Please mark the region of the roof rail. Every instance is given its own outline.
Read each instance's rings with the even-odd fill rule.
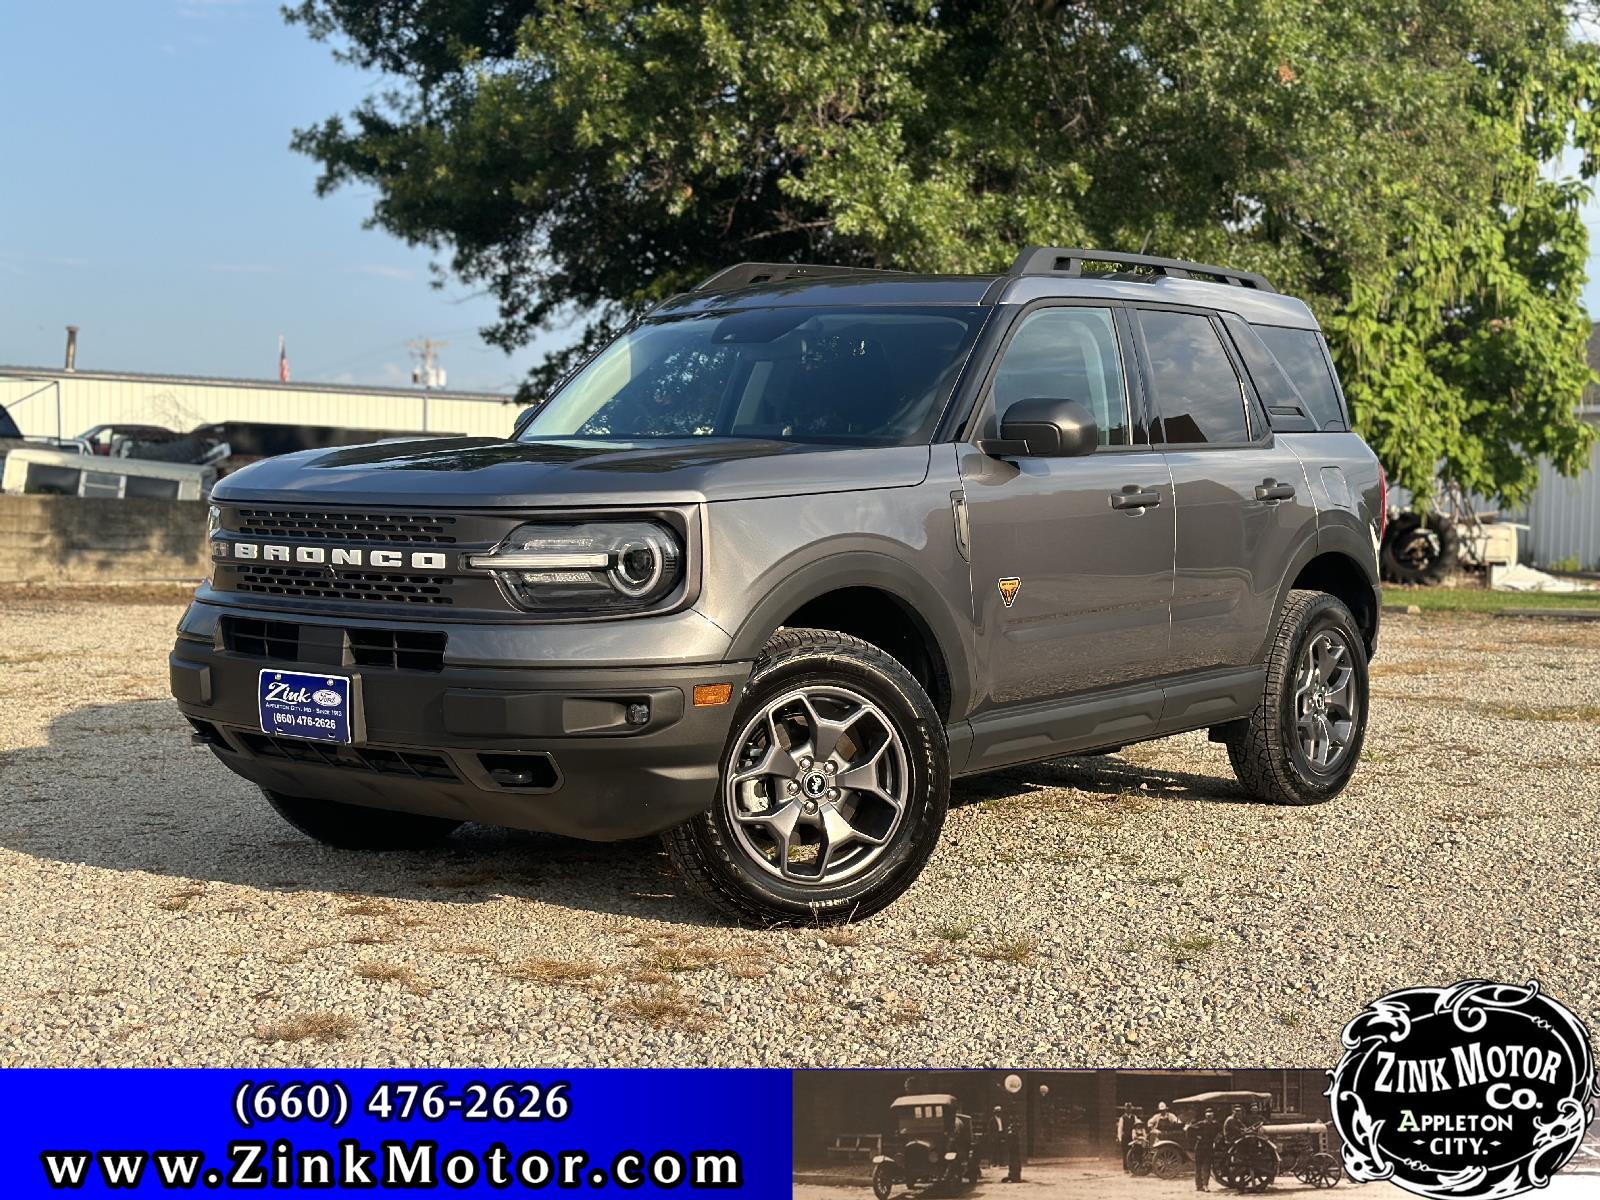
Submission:
[[[693,289],[697,292],[716,292],[729,291],[762,283],[773,283],[799,278],[814,278],[861,274],[903,274],[899,272],[859,267],[813,264],[743,262],[727,268],[707,278]]]
[[[1222,283],[1268,292],[1277,291],[1262,274],[1190,261],[1095,249],[1026,246],[1017,257],[1006,274],[1013,275],[1048,274],[1058,273],[1081,277],[1085,261],[1146,268],[1158,274],[1177,278],[1187,278],[1193,275],[1211,276]]]

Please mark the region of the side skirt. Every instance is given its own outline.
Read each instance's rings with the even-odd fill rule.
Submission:
[[[963,776],[1090,750],[1110,748],[1228,722],[1249,715],[1265,687],[1265,667],[1256,666],[1185,675],[1157,684],[1139,684],[1075,698],[990,711],[948,728],[952,776]]]

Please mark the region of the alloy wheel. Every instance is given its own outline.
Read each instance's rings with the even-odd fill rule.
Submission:
[[[1348,753],[1358,724],[1360,698],[1358,693],[1354,654],[1350,645],[1338,630],[1321,629],[1310,638],[1302,651],[1297,664],[1294,691],[1296,737],[1301,750],[1313,768],[1321,772],[1333,771]]]
[[[760,868],[794,885],[832,885],[862,873],[885,852],[905,816],[911,784],[906,744],[893,723],[875,703],[849,688],[831,684],[802,687],[777,697],[752,716],[739,735],[733,760],[723,787],[725,811],[747,856]]]

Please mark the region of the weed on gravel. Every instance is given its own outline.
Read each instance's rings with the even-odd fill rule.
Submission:
[[[297,1043],[303,1041],[329,1042],[342,1040],[353,1036],[358,1030],[357,1022],[348,1016],[323,1012],[290,1017],[278,1022],[258,1026],[255,1031],[255,1038],[268,1043],[279,1042]]]
[[[357,977],[376,982],[396,982],[401,984],[414,994],[425,995],[431,990],[418,979],[414,970],[404,964],[382,961],[368,961],[357,965],[354,969],[354,973]]]
[[[548,958],[530,957],[504,967],[501,972],[510,978],[525,982],[554,986],[587,987],[607,973],[603,965],[591,960],[565,960]]]
[[[1180,966],[1192,966],[1216,945],[1216,939],[1206,935],[1192,935],[1181,938],[1169,936],[1162,940],[1171,954],[1174,964]]]
[[[1017,965],[1028,965],[1033,962],[1038,946],[1037,940],[1030,936],[1021,935],[1013,937],[1003,938],[975,951],[978,957],[988,961],[1005,962]]]
[[[703,1012],[685,1000],[681,994],[670,990],[662,989],[649,994],[625,997],[616,1007],[617,1011],[658,1028],[678,1028],[686,1030],[703,1030],[711,1026]]]
[[[157,907],[165,911],[174,912],[182,912],[187,911],[193,901],[204,895],[205,889],[200,885],[191,885],[170,894],[157,902]]]

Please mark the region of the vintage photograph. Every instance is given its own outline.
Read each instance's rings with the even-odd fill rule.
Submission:
[[[29,179],[0,201],[0,1066],[609,1066],[1189,1068],[1331,1062],[1343,1024],[1375,997],[1410,983],[1530,979],[1600,1028],[1600,908],[1600,341],[1598,9],[1553,1],[1251,4],[754,0],[391,0],[82,0],[65,43],[57,5],[6,5],[6,159]]]
[[[1353,1184],[1341,1163],[1341,1143],[1331,1121],[1325,1070],[1059,1070],[799,1071],[794,1074],[794,1200],[855,1200],[918,1196],[1112,1200],[1171,1200],[1201,1192],[1307,1195],[1332,1189],[1388,1199],[1405,1194],[1390,1183]],[[1594,1124],[1580,1153],[1551,1183],[1547,1196],[1600,1197],[1600,1123]]]

